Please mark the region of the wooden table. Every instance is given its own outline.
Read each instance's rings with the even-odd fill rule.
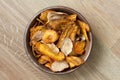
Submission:
[[[0,0],[0,80],[120,80],[120,0]],[[91,25],[93,34],[93,46],[90,57],[89,58],[86,63],[80,68],[74,72],[70,73],[71,74],[59,75],[54,75],[43,72],[37,69],[29,60],[25,53],[24,47],[23,44],[23,38],[25,29],[28,22],[33,15],[40,10],[46,7],[50,6],[54,6],[56,5],[60,5],[70,7],[82,13]]]

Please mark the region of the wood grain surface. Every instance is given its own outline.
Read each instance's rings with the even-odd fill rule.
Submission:
[[[120,28],[120,0],[0,0],[0,80],[120,80]],[[69,74],[61,75],[55,75],[49,74],[37,69],[29,60],[25,53],[23,42],[24,32],[27,24],[30,19],[35,13],[44,8],[50,6],[54,6],[56,5],[60,5],[70,7],[80,12],[87,19],[91,26],[93,34],[93,47],[90,55],[86,63],[77,70],[76,71]]]

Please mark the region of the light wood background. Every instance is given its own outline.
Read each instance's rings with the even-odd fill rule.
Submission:
[[[120,80],[120,0],[0,0],[0,80]],[[90,24],[92,29],[93,35],[93,48],[91,52],[91,54],[85,65],[84,65],[80,68],[74,72],[69,74],[63,75],[54,75],[43,72],[37,69],[29,60],[25,53],[23,42],[24,32],[27,24],[30,19],[35,13],[44,8],[50,6],[54,6],[56,5],[60,5],[70,7],[82,13],[88,21]]]

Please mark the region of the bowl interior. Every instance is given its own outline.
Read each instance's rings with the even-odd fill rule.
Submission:
[[[32,49],[30,45],[29,46],[30,38],[30,28],[33,27],[34,23],[35,25],[36,19],[40,14],[40,13],[48,9],[55,10],[55,11],[64,12],[70,14],[77,14],[78,15],[77,18],[78,19],[85,22],[90,26],[85,18],[78,12],[70,8],[62,6],[52,6],[54,7],[49,7],[39,11],[35,16],[31,19],[26,28],[24,42],[26,52],[28,56],[34,65],[40,69],[46,72],[56,74],[62,74],[69,73],[73,71],[78,68],[78,67],[71,69],[66,70],[62,72],[56,72],[58,73],[53,72],[44,66],[38,63],[37,58],[33,56]],[[92,44],[92,35],[90,31],[88,34],[88,36],[90,40],[91,41],[87,42],[86,49],[84,50],[86,50],[84,55],[80,57],[84,59],[84,61],[86,61],[90,53]]]

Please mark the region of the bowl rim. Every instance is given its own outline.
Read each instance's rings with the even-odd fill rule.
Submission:
[[[38,68],[38,69],[47,73],[56,74],[67,74],[72,72],[76,70],[82,66],[82,65],[86,63],[87,60],[90,55],[91,49],[92,49],[93,39],[92,40],[93,36],[92,38],[92,32],[90,24],[88,22],[84,16],[79,12],[74,9],[71,8],[66,6],[51,6],[44,8],[40,10],[36,13],[35,13],[31,19],[29,20],[24,32],[24,36],[23,41],[25,52],[27,55],[30,61],[33,65],[36,65],[34,66]],[[30,25],[32,22],[36,17],[37,16],[42,12],[49,9],[56,9],[57,8],[62,8],[60,9],[65,8],[67,9],[65,10],[68,10],[77,14],[79,14],[80,18],[81,16],[83,20],[84,19],[87,24],[88,24],[91,31],[90,32],[90,37],[91,37],[90,41],[91,39],[90,44],[88,51],[88,54],[85,59],[85,63],[84,63],[81,65],[72,69],[65,72],[56,72],[58,73],[55,72],[46,70],[41,67],[36,63],[34,61],[31,57],[29,53],[27,48],[26,41],[27,38],[26,38],[28,30],[30,26]]]

